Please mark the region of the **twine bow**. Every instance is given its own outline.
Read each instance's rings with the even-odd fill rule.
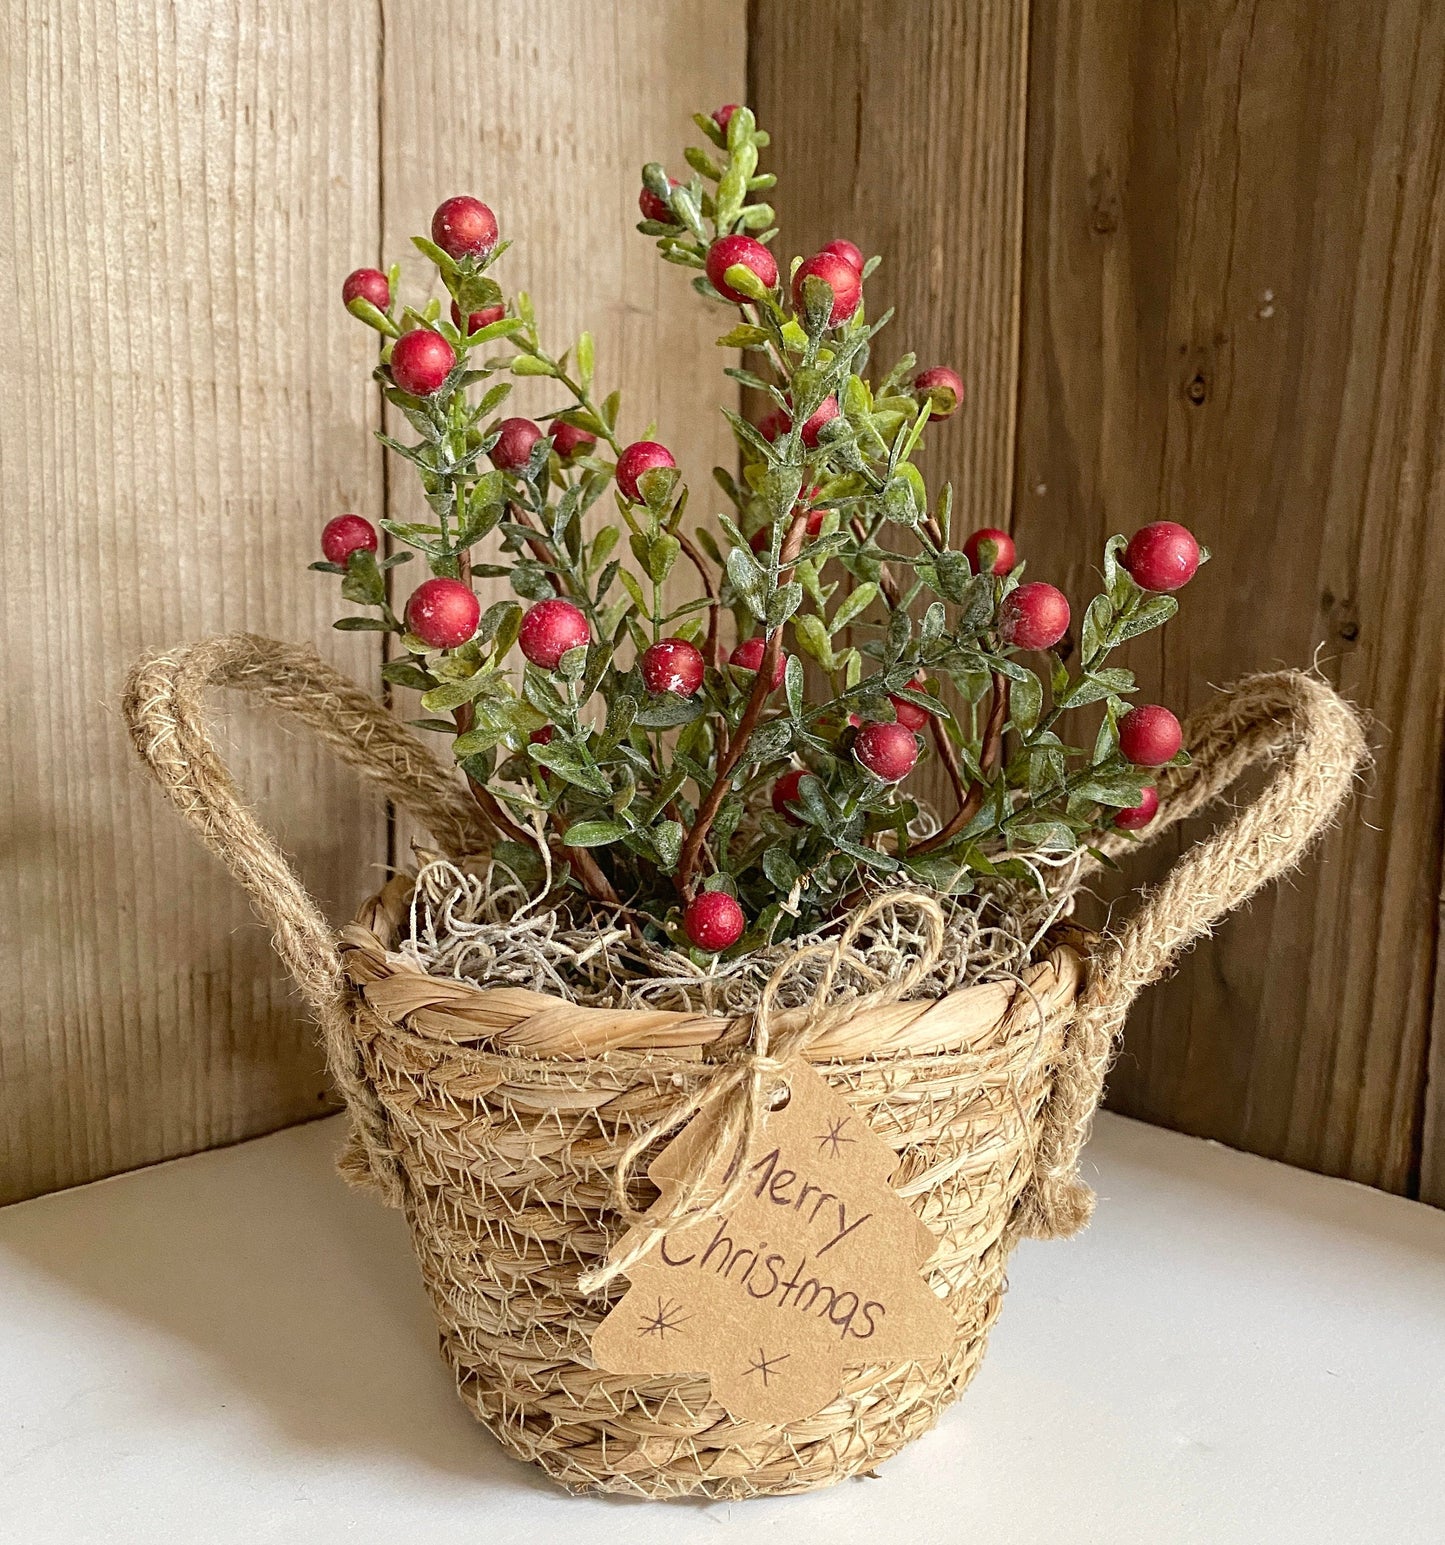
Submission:
[[[825,1030],[858,1013],[906,998],[931,973],[943,950],[945,922],[939,902],[924,893],[902,890],[882,893],[858,910],[835,941],[807,946],[788,955],[774,971],[761,991],[747,1040],[703,1084],[675,1106],[663,1120],[636,1135],[620,1156],[613,1176],[614,1207],[632,1228],[601,1265],[579,1277],[579,1288],[588,1293],[601,1289],[650,1252],[668,1232],[722,1216],[737,1202],[747,1182],[746,1167],[733,1157],[747,1154],[765,1116],[779,1076]],[[859,934],[885,910],[915,909],[924,926],[923,942],[908,969],[876,990],[828,1003],[835,982]],[[687,1182],[645,1211],[632,1205],[628,1190],[639,1158],[654,1144],[695,1117],[712,1115]],[[812,1000],[806,1009],[781,1015],[776,1008],[777,995],[786,981],[805,966],[820,959],[824,965]]]

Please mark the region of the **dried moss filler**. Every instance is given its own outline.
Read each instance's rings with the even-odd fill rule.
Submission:
[[[172,800],[252,896],[323,1031],[329,1066],[352,1119],[343,1172],[404,1210],[461,1396],[507,1449],[570,1487],[665,1497],[698,1494],[726,1498],[805,1491],[872,1468],[928,1428],[973,1376],[1000,1305],[1007,1257],[1018,1236],[1062,1237],[1085,1225],[1094,1201],[1077,1168],[1120,1024],[1133,997],[1226,912],[1296,862],[1339,810],[1366,749],[1355,714],[1322,681],[1292,672],[1257,676],[1222,694],[1185,726],[1191,765],[1165,771],[1153,836],[1218,799],[1247,766],[1272,764],[1263,792],[1185,856],[1115,935],[1096,940],[1059,925],[1016,975],[927,994],[951,946],[936,901],[897,893],[831,965],[832,987],[823,1000],[771,1014],[769,1046],[758,1046],[752,1016],[679,1007],[594,1007],[516,985],[491,986],[426,970],[415,947],[402,951],[412,882],[394,879],[338,937],[238,795],[203,724],[204,691],[215,684],[241,688],[308,724],[331,748],[421,821],[453,860],[483,846],[477,815],[458,782],[375,701],[306,649],[241,634],[155,654],[134,669],[124,707],[136,746]],[[777,1427],[728,1417],[700,1377],[610,1375],[593,1366],[588,1340],[626,1284],[606,1275],[607,1252],[652,1199],[644,1162],[688,1110],[710,1105],[745,1126],[770,1065],[804,1056],[900,1156],[892,1182],[938,1241],[926,1274],[957,1326],[950,1352],[935,1364],[850,1368],[838,1397],[811,1418]],[[905,961],[890,979],[869,962],[890,948]],[[607,1285],[590,1295],[578,1283],[587,1275]]]

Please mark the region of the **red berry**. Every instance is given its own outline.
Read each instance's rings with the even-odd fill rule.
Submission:
[[[638,480],[649,471],[659,468],[676,468],[676,463],[669,449],[657,442],[640,440],[625,447],[618,459],[616,467],[616,480],[620,490],[629,503],[643,503]]]
[[[529,743],[543,745],[551,744],[556,728],[551,724],[547,724],[531,732],[529,736]]]
[[[644,219],[661,223],[675,224],[676,221],[669,203],[644,184],[639,195],[639,209]],[[669,178],[669,187],[674,188],[679,186],[677,180]]]
[[[707,277],[719,294],[735,304],[744,304],[751,298],[728,285],[724,277],[730,267],[741,265],[751,271],[766,289],[773,289],[778,281],[777,263],[771,251],[756,239],[743,235],[730,235],[714,241],[708,251],[705,262]]]
[[[919,731],[928,725],[931,716],[929,711],[906,699],[890,694],[890,701],[894,708],[897,722],[912,731]],[[925,687],[923,677],[917,677],[909,684],[911,689],[922,692]]]
[[[795,310],[801,314],[803,306],[804,281],[811,276],[820,279],[832,289],[833,297],[829,318],[829,326],[837,326],[849,320],[857,311],[862,299],[862,283],[860,271],[847,259],[831,251],[823,251],[803,262],[793,275],[792,294]]]
[[[882,781],[896,782],[904,778],[913,770],[918,758],[918,745],[914,732],[901,723],[871,722],[863,725],[857,732],[853,746],[854,754],[860,764]]]
[[[434,649],[456,648],[467,642],[475,633],[480,617],[480,604],[477,597],[467,585],[450,578],[433,578],[422,583],[413,593],[406,604],[405,619],[408,629]]]
[[[1119,722],[1119,749],[1125,759],[1136,766],[1155,767],[1169,763],[1180,750],[1182,743],[1182,731],[1179,721],[1171,711],[1161,705],[1142,705],[1127,712]]]
[[[553,420],[548,429],[548,434],[558,455],[565,461],[596,444],[596,436],[588,431],[562,420]]]
[[[754,673],[758,671],[762,663],[765,650],[765,640],[759,635],[739,643],[732,652],[729,658],[731,664]],[[781,684],[785,674],[787,659],[786,653],[780,652],[773,674],[771,689],[775,689]]]
[[[570,650],[588,644],[591,639],[588,624],[583,612],[571,602],[559,599],[547,599],[530,606],[523,618],[519,635],[519,643],[523,654],[528,661],[546,670],[555,669],[564,654]]]
[[[825,425],[839,416],[840,409],[835,397],[829,395],[803,424],[801,436],[804,445],[809,448],[817,448],[820,432]]]
[[[729,103],[718,108],[711,115],[713,120],[721,131],[726,134],[731,119],[739,104]]]
[[[949,366],[935,366],[920,372],[914,379],[914,391],[928,396],[932,404],[932,417],[943,418],[950,416],[963,402],[965,393],[964,384],[959,374]]]
[[[469,335],[503,318],[506,309],[500,304],[496,304],[468,314],[465,332]],[[452,324],[462,331],[461,313],[457,304],[454,300],[451,305]]]
[[[963,544],[963,551],[976,575],[982,571],[983,556],[982,549],[984,543],[991,543],[996,550],[990,572],[1004,576],[1015,567],[1017,560],[1016,547],[1010,535],[999,528],[982,528],[970,535]]]
[[[1129,541],[1122,558],[1122,565],[1141,588],[1154,592],[1172,592],[1181,588],[1193,578],[1199,566],[1201,555],[1198,542],[1187,528],[1172,521],[1158,521],[1142,527]]]
[[[437,207],[432,217],[431,236],[433,243],[455,260],[468,256],[486,257],[496,245],[498,238],[498,224],[490,207],[473,197],[463,195],[449,198]]]
[[[441,335],[424,328],[418,328],[403,335],[393,346],[390,363],[393,379],[401,390],[415,396],[424,397],[435,393],[443,384],[456,362],[456,356],[449,343]]]
[[[800,785],[803,778],[809,775],[808,769],[794,769],[783,774],[775,781],[771,794],[771,804],[774,811],[783,817],[789,824],[796,825],[802,824],[798,817],[794,815],[788,807],[800,803]]]
[[[378,534],[369,521],[356,514],[342,514],[325,523],[321,536],[321,547],[325,559],[331,563],[345,565],[351,553],[360,550],[375,552],[378,547]]]
[[[1032,583],[1019,586],[1006,597],[999,611],[999,631],[1005,642],[1026,650],[1043,650],[1051,648],[1061,640],[1069,628],[1070,610],[1068,601],[1057,588],[1046,583]]]
[[[1158,811],[1160,801],[1157,791],[1153,786],[1146,786],[1142,789],[1140,802],[1136,805],[1118,810],[1114,817],[1114,825],[1121,830],[1133,831],[1142,829],[1150,824]]]
[[[757,426],[758,432],[770,445],[791,428],[791,420],[788,414],[781,409],[775,408],[765,415]]]
[[[366,300],[382,312],[386,312],[390,305],[390,288],[386,275],[373,268],[360,268],[348,275],[343,283],[342,296],[345,305],[358,298]]]
[[[701,892],[686,908],[683,917],[683,927],[689,939],[698,949],[713,952],[725,950],[740,939],[745,927],[745,917],[737,901],[724,891]]]
[[[865,259],[860,249],[850,241],[839,239],[829,243],[821,250],[825,253],[831,253],[841,258],[861,274]]]
[[[543,436],[540,427],[528,418],[512,417],[503,420],[498,426],[498,437],[490,452],[490,457],[495,467],[510,470],[518,470],[527,467],[534,446]]]
[[[680,638],[667,638],[649,647],[642,656],[640,664],[641,675],[648,691],[655,694],[670,693],[686,698],[694,695],[703,682],[704,662],[702,654],[691,642]]]

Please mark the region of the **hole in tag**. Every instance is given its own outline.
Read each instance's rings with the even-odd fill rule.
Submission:
[[[768,1098],[767,1107],[770,1112],[785,1109],[791,1101],[791,1090],[785,1082],[776,1088]]]

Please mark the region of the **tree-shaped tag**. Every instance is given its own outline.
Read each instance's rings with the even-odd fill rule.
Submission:
[[[717,1401],[738,1419],[783,1423],[815,1414],[841,1392],[846,1368],[943,1357],[957,1330],[948,1310],[920,1275],[937,1241],[888,1183],[897,1156],[810,1066],[797,1060],[784,1071],[786,1095],[777,1094],[741,1163],[747,1178],[740,1198],[723,1216],[672,1230],[626,1271],[631,1286],[593,1335],[592,1350],[599,1367],[616,1373],[706,1373]],[[690,1177],[705,1136],[706,1115],[694,1119],[648,1168],[661,1193],[656,1213]],[[634,1230],[617,1247],[623,1251],[638,1235]]]

